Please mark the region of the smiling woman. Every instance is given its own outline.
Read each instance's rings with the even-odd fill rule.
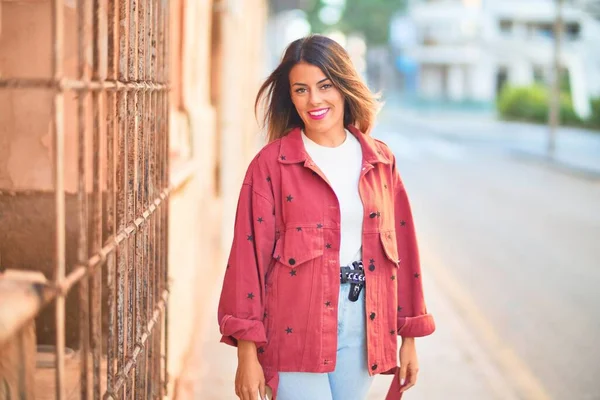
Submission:
[[[337,124],[340,135],[346,125],[353,124],[363,132],[368,133],[372,127],[379,105],[377,96],[371,92],[356,71],[346,50],[332,39],[319,35],[313,35],[293,41],[288,47],[280,64],[267,79],[259,90],[255,104],[256,110],[263,101],[265,111],[262,122],[268,127],[269,142],[281,137],[295,127],[305,128],[309,138],[312,129],[324,130]],[[307,111],[324,112],[323,116],[311,114]],[[322,121],[319,125],[314,121]]]
[[[292,42],[287,49],[281,63],[261,87],[255,105],[265,102],[264,122],[268,125],[270,143],[261,149],[248,168],[239,198],[232,245],[225,274],[218,313],[222,342],[238,347],[238,367],[235,382],[235,392],[241,400],[263,398],[270,387],[274,400],[365,400],[375,374],[397,374],[386,400],[396,400],[416,382],[418,366],[414,338],[431,334],[435,328],[433,319],[425,307],[415,233],[408,198],[396,167],[394,155],[385,144],[369,135],[379,103],[360,78],[342,46],[327,37],[315,35]],[[397,336],[403,337],[398,353]]]

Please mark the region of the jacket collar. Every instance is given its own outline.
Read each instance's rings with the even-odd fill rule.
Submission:
[[[281,138],[281,142],[278,162],[285,164],[292,164],[301,162],[305,162],[310,159],[306,151],[301,135],[301,127],[295,127],[288,134]],[[361,146],[363,157],[363,161],[372,164],[380,163],[387,164],[391,164],[391,160],[386,155],[381,148],[382,146],[374,139],[369,135],[364,134],[353,125],[348,125],[347,128],[357,139]]]

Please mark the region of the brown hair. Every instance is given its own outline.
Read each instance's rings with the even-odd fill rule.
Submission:
[[[292,129],[296,127],[304,127],[303,121],[298,114],[291,99],[289,77],[290,70],[298,63],[305,62],[319,67],[336,88],[341,92],[345,100],[344,113],[344,126],[352,124],[364,133],[368,133],[373,125],[375,116],[379,106],[379,97],[371,92],[356,71],[346,50],[334,40],[322,35],[311,35],[294,41],[288,46],[280,63],[262,85],[258,92],[255,103],[255,112],[258,116],[258,108],[262,101],[265,107],[262,118],[262,124],[268,126],[268,138],[270,142],[284,136]]]

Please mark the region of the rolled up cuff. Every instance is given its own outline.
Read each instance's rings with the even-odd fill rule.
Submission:
[[[427,336],[431,334],[435,331],[435,324],[432,314],[425,314],[420,316],[412,317],[398,317],[398,335],[405,337],[420,337]]]
[[[257,346],[266,344],[266,332],[262,321],[236,318],[231,315],[225,315],[220,324],[220,331],[222,335],[221,342],[234,346],[237,346],[238,340],[245,340],[255,342]]]

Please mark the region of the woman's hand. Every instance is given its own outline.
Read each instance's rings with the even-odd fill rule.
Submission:
[[[403,337],[401,346],[399,351],[400,363],[400,372],[399,376],[401,389],[400,392],[404,392],[416,384],[419,367],[418,362],[415,344],[415,338],[407,337],[408,338]]]
[[[265,399],[265,382],[264,373],[258,360],[255,342],[239,340],[238,343],[238,366],[235,381],[235,394],[242,400],[257,400],[260,393],[260,399]]]

